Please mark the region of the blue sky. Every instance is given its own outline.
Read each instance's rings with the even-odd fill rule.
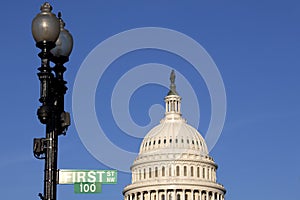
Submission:
[[[86,1],[50,1],[55,13],[62,11],[64,21],[74,38],[74,48],[68,63],[66,77],[69,89],[66,96],[66,110],[72,114],[72,93],[76,75],[85,58],[99,43],[116,34],[131,29],[145,27],[162,27],[178,31],[192,38],[204,47],[217,65],[225,85],[227,100],[227,114],[223,131],[215,147],[210,153],[218,165],[218,181],[224,185],[227,190],[226,198],[231,200],[270,199],[275,200],[297,198],[300,185],[300,149],[299,145],[300,137],[300,94],[299,70],[300,36],[300,2],[290,0],[284,1],[191,1],[187,2],[175,1],[115,1],[105,2],[88,0]],[[36,74],[40,61],[37,56],[38,50],[31,35],[31,22],[43,1],[4,1],[2,6],[1,17],[1,67],[0,80],[1,102],[0,155],[1,195],[3,199],[34,199],[43,189],[43,161],[36,160],[32,153],[33,137],[44,137],[44,128],[37,119],[36,110],[39,105],[39,82]],[[115,145],[130,151],[137,152],[142,139],[130,137],[122,132],[113,120],[109,104],[114,85],[120,76],[135,66],[147,63],[162,63],[171,67],[185,76],[190,82],[197,94],[201,111],[200,132],[206,134],[211,114],[209,93],[203,80],[200,75],[196,75],[191,66],[179,58],[166,52],[151,50],[141,50],[124,55],[112,63],[101,79],[97,88],[95,107],[99,121],[108,137]],[[80,139],[73,120],[67,135],[59,137],[59,169],[111,169],[90,154]],[[136,123],[142,126],[149,123],[148,109],[153,104],[163,104],[163,98],[167,92],[166,88],[154,84],[141,87],[130,98],[130,112]],[[87,195],[74,194],[72,185],[58,185],[58,199],[122,199],[122,188],[130,182],[131,174],[120,172],[117,185],[104,185],[101,194]],[[184,117],[188,119],[194,113],[184,113]],[[118,155],[111,155],[103,148],[104,153],[118,159]],[[188,103],[188,99],[183,99],[183,105]]]

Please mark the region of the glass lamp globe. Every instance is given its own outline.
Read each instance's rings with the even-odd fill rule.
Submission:
[[[61,13],[59,13],[58,16],[59,16],[60,26],[60,33],[58,39],[57,39],[55,44],[56,44],[55,48],[52,49],[51,52],[55,57],[59,57],[63,56],[65,57],[69,57],[73,47],[73,38],[69,31],[64,28],[65,24],[63,20],[61,18]]]
[[[52,6],[47,2],[41,6],[41,12],[36,15],[32,22],[32,34],[34,39],[37,43],[40,42],[55,42],[57,39],[59,35],[60,31],[60,23],[57,17],[51,12],[52,10]]]

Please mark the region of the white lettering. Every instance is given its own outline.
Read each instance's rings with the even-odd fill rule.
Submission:
[[[72,173],[73,172],[64,172],[59,174],[63,177],[60,178],[63,178],[62,182],[64,183],[68,183],[72,181],[72,176],[73,178]]]
[[[76,182],[86,182],[85,179],[85,173],[87,172],[77,172],[77,178]]]
[[[107,177],[107,182],[111,183],[115,182],[115,177]]]
[[[94,171],[89,171],[87,175],[88,175],[87,182],[96,182],[96,172]]]
[[[99,180],[96,182],[103,182],[102,179],[102,174],[106,173],[103,171],[96,171],[96,172],[99,176],[97,180]]]
[[[95,192],[96,190],[96,186],[94,182],[93,184],[91,184],[89,189],[90,189],[91,192]]]

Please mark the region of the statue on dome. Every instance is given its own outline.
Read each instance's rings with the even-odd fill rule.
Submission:
[[[170,80],[171,84],[170,85],[170,89],[168,95],[178,95],[177,91],[176,93],[175,77],[175,72],[176,71],[172,70],[170,76]]]
[[[175,82],[175,74],[174,70],[172,70],[170,76],[171,85],[172,84],[176,83]]]

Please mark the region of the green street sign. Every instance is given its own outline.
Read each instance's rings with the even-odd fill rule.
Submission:
[[[64,169],[62,170],[58,170],[58,184],[65,184],[84,183],[93,183],[112,184],[116,184],[117,182],[117,170],[74,170]]]
[[[98,183],[82,182],[80,183],[74,183],[74,192],[78,194],[88,194],[97,193],[101,193],[102,187],[101,188],[101,183]]]

